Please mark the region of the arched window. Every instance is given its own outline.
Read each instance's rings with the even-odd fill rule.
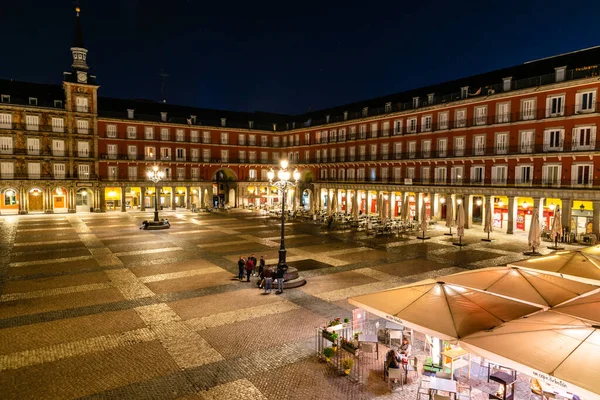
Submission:
[[[16,192],[13,190],[6,190],[4,194],[4,205],[8,206],[11,205],[16,205],[17,203],[16,196]]]

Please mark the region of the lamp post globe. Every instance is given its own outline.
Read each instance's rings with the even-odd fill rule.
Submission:
[[[154,222],[159,222],[158,209],[159,193],[158,188],[156,184],[164,178],[165,174],[163,171],[160,171],[158,165],[154,165],[151,170],[147,172],[147,177],[148,175],[149,180],[155,183],[155,204],[154,218]]]

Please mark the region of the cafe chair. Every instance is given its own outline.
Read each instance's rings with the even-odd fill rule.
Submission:
[[[425,379],[425,377],[422,377],[419,382],[419,386],[417,392],[417,400],[425,399],[430,400],[431,398],[429,388],[429,378]]]
[[[375,345],[371,343],[367,343],[361,342],[359,348],[362,354],[368,354],[371,356],[372,356],[375,349]]]
[[[391,390],[392,381],[395,379],[399,381],[402,388],[403,386],[403,369],[401,368],[388,368],[388,387]]]
[[[406,366],[407,371],[407,375],[413,372],[418,379],[419,374],[418,371],[418,360],[416,356],[415,356],[413,357],[408,358],[408,362]]]
[[[457,391],[456,400],[471,400],[472,388],[470,385],[465,384],[461,382],[457,382]]]

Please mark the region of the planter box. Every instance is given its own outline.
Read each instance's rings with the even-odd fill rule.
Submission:
[[[358,349],[345,345],[347,344],[342,343],[341,347],[346,351],[354,355],[356,355],[356,353]]]
[[[325,330],[322,331],[322,336],[323,338],[332,342],[334,342],[334,340],[332,336],[332,333]]]

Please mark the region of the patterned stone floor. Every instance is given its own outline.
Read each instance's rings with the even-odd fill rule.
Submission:
[[[442,228],[431,230],[432,239],[424,243],[411,236],[376,238],[361,232],[326,230],[312,223],[292,221],[285,224],[289,263],[297,266],[309,284],[281,295],[263,295],[253,284],[234,280],[239,255],[266,255],[269,264],[276,262],[279,239],[279,220],[245,211],[207,213],[166,212],[173,228],[167,231],[142,231],[137,228],[152,213],[0,216],[0,391],[2,399],[61,399],[84,398],[161,399],[333,399],[414,398],[412,390],[390,391],[380,383],[359,384],[339,375],[314,357],[314,329],[330,318],[350,316],[349,296],[373,292],[430,277],[519,260],[526,247],[526,236],[495,234],[495,243],[481,243],[481,229],[468,230],[468,248],[454,247]]]

